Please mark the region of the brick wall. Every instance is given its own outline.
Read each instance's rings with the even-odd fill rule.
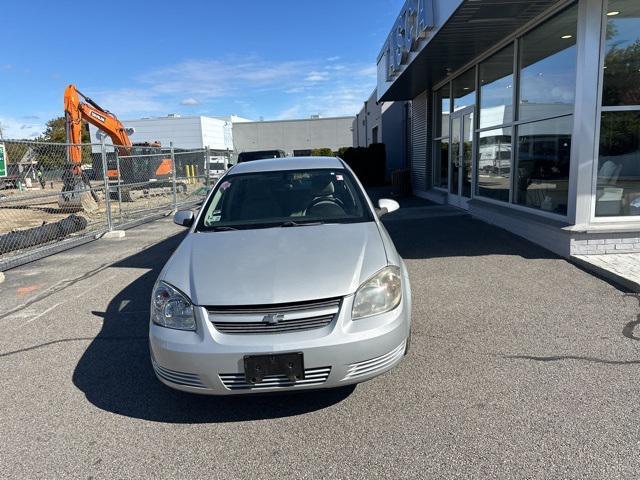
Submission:
[[[571,239],[570,250],[572,255],[587,255],[629,253],[640,253],[640,234],[636,233],[623,233],[621,234],[599,234],[583,235]]]

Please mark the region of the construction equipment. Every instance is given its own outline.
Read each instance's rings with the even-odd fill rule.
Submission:
[[[64,106],[68,147],[67,148],[67,159],[70,166],[63,176],[63,192],[59,203],[63,206],[81,206],[85,208],[86,194],[91,191],[94,200],[97,201],[95,194],[90,188],[90,180],[80,167],[82,159],[81,144],[82,120],[90,123],[109,136],[118,153],[119,167],[114,159],[107,162],[107,173],[109,183],[120,185],[124,178],[128,183],[134,183],[142,189],[141,185],[153,181],[154,187],[165,186],[170,183],[173,167],[171,159],[160,157],[159,142],[149,143],[133,144],[129,137],[133,133],[133,129],[127,129],[113,113],[101,107],[93,100],[80,92],[72,83],[64,91]],[[131,201],[129,188],[121,198],[125,201]]]

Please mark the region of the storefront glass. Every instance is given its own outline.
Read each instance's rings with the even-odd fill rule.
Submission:
[[[498,129],[480,132],[478,140],[479,141],[478,152],[477,194],[484,197],[507,202],[509,201],[512,149],[512,128],[502,128]]]
[[[483,62],[479,66],[480,96],[480,128],[502,125],[513,121],[513,76],[514,48],[512,44]]]
[[[435,108],[436,112],[435,117],[433,163],[433,178],[434,186],[444,188],[448,188],[448,180],[449,170],[448,166],[449,150],[449,130],[451,103],[450,96],[450,83],[435,91],[434,100]]]
[[[517,127],[517,151],[516,200],[518,204],[562,215],[567,215],[568,191],[572,125],[572,116],[558,118],[525,124]]]
[[[607,10],[607,23],[603,83],[602,111],[600,130],[600,143],[596,190],[596,200],[595,213],[596,217],[619,216],[640,216],[640,3],[636,0],[609,0]]]
[[[525,35],[520,40],[520,54],[519,109],[518,120],[531,120],[572,113],[574,104],[576,77],[576,43],[578,6],[577,4],[560,13]]]
[[[454,112],[467,107],[475,105],[476,100],[475,89],[475,68],[472,68],[455,79],[453,80],[452,85],[453,107]]]

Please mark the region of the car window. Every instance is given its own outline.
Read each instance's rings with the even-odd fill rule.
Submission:
[[[372,217],[362,193],[349,172],[342,169],[318,169],[306,170],[265,172],[228,175],[217,185],[205,208],[197,229],[201,231],[212,230],[226,227],[233,228],[253,228],[310,223],[345,223],[371,221]]]

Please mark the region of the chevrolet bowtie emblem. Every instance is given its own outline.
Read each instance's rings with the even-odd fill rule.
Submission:
[[[270,325],[277,325],[280,321],[284,320],[284,314],[268,314],[263,317],[262,322],[267,324]]]

